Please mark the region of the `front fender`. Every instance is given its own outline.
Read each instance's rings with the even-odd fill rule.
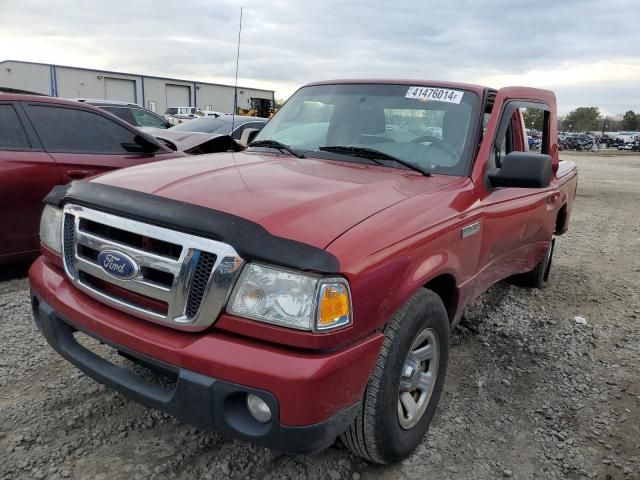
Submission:
[[[411,244],[399,250],[397,245],[389,248],[390,252],[379,252],[378,261],[371,257],[368,259],[376,262],[357,271],[353,269],[345,272],[351,286],[354,311],[354,329],[361,335],[383,328],[397,310],[403,305],[421,288],[428,287],[440,295],[452,322],[457,321],[467,296],[459,286],[464,283],[465,271],[473,261],[478,261],[472,249],[462,251],[464,257],[459,254],[455,240],[459,238],[459,228],[443,231],[438,238],[427,241],[421,238],[413,238]],[[471,277],[471,270],[466,274]]]

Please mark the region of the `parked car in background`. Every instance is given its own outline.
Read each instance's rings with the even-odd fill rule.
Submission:
[[[0,264],[13,263],[35,257],[39,246],[38,229],[43,197],[55,186],[116,169],[185,155],[166,148],[152,136],[139,130],[108,112],[85,103],[44,96],[9,94],[0,93],[0,208],[2,212],[0,219]]]
[[[202,110],[195,107],[170,107],[166,110],[164,118],[172,125],[177,125],[186,121],[199,117],[203,116]]]
[[[77,101],[95,106],[107,111],[132,125],[136,127],[146,127],[166,129],[172,126],[166,119],[152,111],[144,108],[139,105],[134,103],[106,100],[77,98]]]
[[[586,134],[572,133],[567,135],[561,143],[563,149],[578,149],[581,145],[594,142],[594,137],[590,135]]]
[[[575,147],[576,151],[590,151],[595,152],[599,151],[600,145],[599,141],[594,136],[588,136],[588,138],[584,138],[578,141]]]
[[[236,139],[240,139],[243,131],[248,128],[253,128],[261,130],[269,119],[250,116],[228,115],[222,115],[214,118],[207,117],[196,119],[189,122],[174,126],[169,129],[172,132],[190,132],[213,133],[224,135],[230,135]]]
[[[530,135],[527,135],[528,141],[529,151],[538,150],[541,148],[541,139]]]
[[[217,111],[209,110],[202,110],[202,116],[205,117],[211,117],[211,116],[215,117],[219,117],[225,115],[225,113]]]
[[[632,141],[631,141],[620,144],[617,147],[618,150],[638,151],[639,149],[640,142],[636,140]]]
[[[198,118],[172,127],[166,130],[144,129],[153,135],[167,146],[173,150],[177,150],[192,154],[212,153],[221,151],[220,146],[217,142],[210,143],[211,140],[221,136],[230,136],[237,142],[241,142],[244,131],[248,129],[254,130],[256,135],[266,124],[268,119],[249,116],[222,115],[217,117],[208,117]],[[253,137],[250,137],[246,143]]]
[[[606,148],[610,148],[615,147],[615,137],[612,136],[607,134],[603,134],[600,138],[600,143],[606,147]]]
[[[626,132],[616,137],[616,148],[619,150],[626,150],[635,151],[639,150],[640,139],[640,135],[633,132]]]
[[[569,134],[563,136],[559,136],[559,149],[562,150],[570,149],[575,148],[575,144],[576,140],[575,135]]]

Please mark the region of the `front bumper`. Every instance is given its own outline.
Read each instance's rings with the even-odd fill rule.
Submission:
[[[98,381],[107,384],[142,403],[168,412],[185,421],[202,427],[226,432],[266,446],[289,452],[316,450],[328,445],[348,426],[362,397],[384,337],[377,333],[337,351],[315,352],[275,345],[213,328],[198,334],[179,331],[136,318],[102,304],[75,288],[59,267],[41,257],[32,266],[29,273],[35,316],[49,343],[62,355]],[[73,336],[73,330],[79,330],[137,359],[169,372],[178,378],[173,391],[168,392],[139,383],[140,379],[117,370],[116,366],[95,355],[77,343]],[[250,427],[240,414],[239,401],[248,392],[258,394],[272,408],[273,418],[271,424]]]
[[[73,333],[79,330],[76,325],[58,314],[36,294],[32,293],[34,319],[50,345],[62,356],[89,376],[140,403],[169,413],[183,421],[204,429],[223,432],[267,447],[294,454],[318,451],[331,445],[339,435],[348,428],[359,408],[358,403],[322,422],[306,426],[284,426],[279,423],[279,405],[276,397],[269,392],[218,380],[186,369],[167,364],[111,343],[88,332],[83,332],[116,349],[127,356],[148,366],[157,372],[165,373],[176,380],[172,387],[148,382],[128,369],[120,367],[99,356],[79,343]],[[247,393],[257,395],[265,401],[271,409],[273,420],[266,424],[259,423],[250,414],[245,404]]]

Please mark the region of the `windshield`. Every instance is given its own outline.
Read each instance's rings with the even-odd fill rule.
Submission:
[[[209,133],[230,134],[231,130],[232,122],[229,120],[211,117],[204,117],[191,120],[170,128],[169,130],[176,131],[181,131],[196,132]],[[236,126],[239,124],[236,120]]]
[[[411,164],[426,172],[466,175],[468,168],[472,119],[477,117],[479,97],[471,91],[433,87],[386,84],[342,84],[304,87],[295,93],[256,137],[255,141],[273,140],[316,157],[336,159],[345,159],[346,150],[327,152],[326,147],[344,146],[373,149]]]

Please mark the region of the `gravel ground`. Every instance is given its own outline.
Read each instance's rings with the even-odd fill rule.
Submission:
[[[448,376],[439,408],[429,433],[415,453],[401,464],[384,467],[368,465],[352,455],[340,444],[313,456],[292,457],[183,425],[165,414],[139,406],[87,378],[50,349],[31,321],[25,267],[5,269],[0,278],[0,478],[183,479],[259,478],[268,479],[365,479],[369,478],[514,479],[640,479],[640,219],[640,155],[565,153],[579,164],[580,182],[570,232],[558,240],[551,288],[544,291],[522,289],[506,284],[496,285],[469,308],[460,327],[454,330]],[[586,319],[586,324],[576,322],[575,316]]]

